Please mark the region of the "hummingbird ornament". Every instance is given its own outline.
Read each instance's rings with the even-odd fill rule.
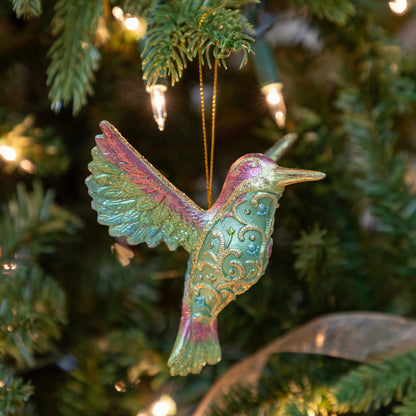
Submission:
[[[92,208],[98,212],[98,222],[109,227],[109,234],[115,237],[124,236],[129,244],[134,245],[144,242],[153,248],[163,240],[171,251],[181,245],[188,251],[189,255],[178,335],[168,362],[172,375],[185,375],[189,373],[199,373],[205,364],[216,364],[222,359],[217,330],[217,316],[225,306],[256,283],[264,273],[271,253],[275,211],[285,186],[295,183],[323,179],[325,173],[280,167],[275,162],[294,139],[294,135],[287,136],[265,154],[255,153],[242,156],[231,166],[218,199],[209,210],[204,210],[173,185],[124,139],[114,126],[104,120],[100,125],[103,134],[96,136],[96,146],[92,151],[93,160],[89,163],[90,176],[85,180],[92,200]]]

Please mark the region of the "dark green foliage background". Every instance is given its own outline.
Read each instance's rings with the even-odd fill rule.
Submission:
[[[164,133],[157,132],[139,68],[139,47],[108,14],[113,2],[73,1],[14,1],[0,5],[0,132],[3,136],[30,114],[34,117],[29,146],[45,149],[52,141],[59,151],[55,157],[39,152],[34,176],[0,159],[0,264],[19,260],[14,282],[8,274],[0,277],[0,380],[9,382],[10,390],[0,389],[0,414],[48,415],[135,415],[166,393],[176,398],[179,415],[190,414],[205,392],[226,369],[277,337],[312,318],[331,312],[366,310],[393,313],[412,318],[416,317],[416,195],[406,181],[408,162],[415,152],[416,57],[413,50],[405,50],[395,36],[403,24],[415,24],[415,12],[399,17],[392,14],[384,1],[265,1],[268,11],[305,16],[310,27],[317,29],[324,48],[314,52],[297,43],[274,49],[281,73],[288,112],[287,130],[299,133],[299,141],[280,164],[327,172],[326,180],[286,188],[277,214],[273,253],[268,270],[260,283],[225,309],[219,317],[219,332],[224,354],[221,364],[185,378],[170,378],[166,362],[176,335],[187,255],[183,248],[171,253],[163,245],[152,250],[143,245],[134,248],[131,264],[123,268],[110,248],[115,242],[97,222],[84,182],[99,121],[105,119],[116,125],[123,135],[172,182],[201,205],[205,204],[202,137],[199,113],[189,98],[198,81],[197,62],[189,62],[180,79],[167,93],[168,119]],[[364,397],[350,396],[349,380],[340,378],[356,364],[326,358],[284,355],[269,363],[258,392],[235,392],[226,411],[213,414],[273,414],[305,415],[298,401],[317,391],[323,396],[321,407],[331,409],[331,396],[339,399],[336,411],[365,412],[372,415],[410,415],[415,405],[415,385],[403,369],[416,367],[414,355],[405,358],[395,381],[385,397],[380,388],[386,373],[374,381],[373,390],[357,389]],[[228,70],[220,69],[214,181],[217,195],[231,162],[247,152],[263,152],[282,135],[268,116],[251,61],[241,70],[237,70],[242,58],[226,60]],[[70,78],[63,77],[69,56],[59,55],[65,42],[78,42],[80,61]],[[41,333],[40,344],[28,339],[23,350],[16,341],[17,332],[6,329],[15,320],[23,335],[29,330]],[[138,10],[148,15],[153,2],[124,1],[126,10]],[[98,40],[93,37],[103,15],[111,37]],[[76,22],[79,26],[78,38],[55,38]],[[351,372],[352,382],[383,370],[364,368],[364,375]],[[169,56],[162,55],[151,70],[168,67]],[[87,36],[92,54],[82,55],[83,35]],[[72,102],[71,85],[79,83],[79,93]],[[289,387],[291,380],[301,386],[297,396]],[[51,101],[55,109],[64,104],[59,114],[50,110]],[[9,314],[13,301],[19,314]],[[163,6],[173,14],[178,12],[174,6]],[[15,17],[20,16],[41,15],[29,20]],[[195,59],[195,44],[187,53]],[[212,74],[207,70],[204,75],[209,84]],[[157,26],[158,15],[148,17]],[[234,1],[229,5],[247,4]]]

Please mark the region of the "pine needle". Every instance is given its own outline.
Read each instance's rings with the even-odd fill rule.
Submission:
[[[382,406],[386,406],[394,400],[402,400],[408,392],[416,389],[416,351],[412,351],[407,354],[398,356],[380,364],[366,365],[359,368],[351,372],[339,380],[331,390],[329,395],[333,410],[340,412],[367,412],[371,407],[378,408]],[[413,393],[412,399],[408,398],[410,404],[415,397]]]
[[[226,68],[225,58],[229,56],[232,50],[244,52],[241,66],[245,64],[251,51],[250,42],[254,40],[244,32],[251,26],[242,18],[239,11],[231,8],[242,2],[231,1],[225,2],[215,1],[205,2],[200,0],[194,4],[177,0],[168,3],[159,5],[148,18],[149,28],[146,45],[142,53],[143,78],[147,81],[147,85],[152,85],[160,78],[170,77],[172,86],[179,80],[186,65],[196,57],[198,50],[197,40],[198,36],[198,23],[207,11],[211,12],[205,18],[200,30],[202,59],[211,65],[211,52],[218,60],[219,64]]]
[[[41,0],[11,0],[13,8],[13,10],[16,14],[18,18],[22,18],[29,19],[35,17],[39,17],[42,12],[42,5]]]
[[[99,18],[103,13],[103,2],[99,0],[86,1],[80,0],[69,1],[61,0],[56,3],[53,23],[54,27],[54,34],[59,35],[47,55],[52,59],[48,69],[47,84],[51,86],[49,96],[52,103],[51,108],[58,113],[62,107],[73,101],[73,113],[78,113],[87,100],[87,96],[93,94],[92,83],[94,79],[94,73],[97,69],[100,58],[100,54],[95,45],[95,39]]]

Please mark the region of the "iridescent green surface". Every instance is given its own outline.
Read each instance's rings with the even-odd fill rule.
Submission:
[[[100,223],[109,226],[110,236],[124,236],[131,245],[145,242],[152,248],[163,240],[172,251],[181,244],[190,254],[186,276],[181,319],[176,342],[168,362],[172,375],[185,375],[191,372],[198,373],[206,363],[215,364],[221,359],[221,353],[217,332],[217,316],[225,306],[256,283],[264,273],[271,252],[275,210],[286,185],[295,183],[322,179],[325,175],[319,172],[284,168],[277,165],[274,161],[285,152],[295,139],[293,135],[287,136],[267,152],[268,156],[260,154],[249,154],[240,158],[231,166],[218,199],[209,210],[203,210],[172,184],[126,141],[110,123],[102,121],[101,126],[104,134],[96,137],[97,146],[92,150],[93,160],[89,165],[91,175],[86,181]]]

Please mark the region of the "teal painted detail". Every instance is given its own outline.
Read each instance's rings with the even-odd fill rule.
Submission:
[[[202,296],[196,296],[195,299],[195,304],[196,308],[200,309],[201,308],[205,306],[206,304],[205,298]]]
[[[192,314],[197,320],[209,323],[213,321],[221,310],[238,295],[243,293],[256,283],[263,274],[268,262],[268,251],[274,224],[274,215],[277,205],[278,195],[265,192],[247,192],[236,202],[226,207],[215,223],[211,225],[211,229],[195,254],[196,258],[191,275],[203,275],[204,279],[194,279],[192,289],[195,296],[195,306]],[[201,301],[196,300],[202,296],[205,300],[205,304]],[[251,211],[259,215],[250,215]]]
[[[269,208],[268,206],[261,203],[259,205],[258,215],[266,215],[268,212]]]
[[[259,251],[260,247],[257,245],[253,243],[250,243],[247,248],[246,252],[250,255],[256,255]]]

